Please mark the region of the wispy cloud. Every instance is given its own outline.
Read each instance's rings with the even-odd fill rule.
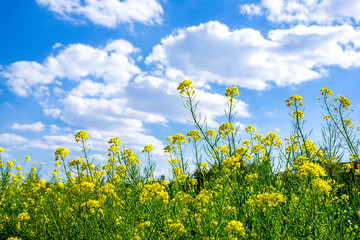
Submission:
[[[41,122],[35,122],[37,123],[27,124],[22,124],[16,123],[11,126],[11,128],[15,130],[26,131],[43,131],[45,127],[45,125]]]
[[[358,23],[360,20],[359,10],[360,12],[360,2],[357,0],[315,0],[262,0],[257,4],[252,3],[250,4],[244,4],[240,5],[241,13],[251,15],[259,15],[264,14],[271,22],[282,22],[308,24],[313,23],[324,25],[328,25],[334,23],[347,23],[352,20]]]
[[[120,24],[136,22],[147,24],[161,23],[161,16],[163,13],[163,9],[157,0],[127,0],[123,1],[117,0],[89,1],[71,0],[35,0],[38,4],[45,7],[59,15],[65,19],[83,23],[84,19],[98,25],[102,25],[107,27],[114,28]]]

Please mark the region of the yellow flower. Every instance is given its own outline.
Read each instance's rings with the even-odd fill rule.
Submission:
[[[341,104],[341,107],[346,109],[347,111],[348,109],[348,107],[351,106],[351,102],[346,98],[342,96],[339,95],[338,98],[339,96],[339,100]]]
[[[7,166],[9,169],[13,169],[12,168],[14,164],[12,161],[7,161],[6,164],[7,162]]]
[[[327,88],[322,88],[321,90],[320,88],[321,95],[325,97],[326,99],[327,97],[331,98],[332,94],[331,90],[330,90]]]
[[[206,162],[202,162],[201,161],[200,166],[206,168],[208,164]]]
[[[3,147],[0,147],[0,153],[3,152]]]
[[[203,137],[199,134],[199,130],[192,130],[187,133],[189,143],[190,142],[191,142],[192,139],[193,141],[201,139]]]
[[[224,231],[230,234],[239,234],[243,236],[245,236],[245,230],[242,223],[239,221],[233,220],[228,223],[228,224],[224,229]]]
[[[213,140],[216,136],[216,132],[214,130],[210,129],[206,131],[206,134],[208,138],[209,136],[213,138]]]
[[[181,97],[184,97],[184,92],[188,97],[189,95],[189,97],[194,95],[195,93],[194,86],[190,85],[192,84],[192,81],[188,80],[185,80],[181,82],[178,87],[177,90],[181,91],[180,92]]]
[[[233,100],[234,96],[238,97],[239,95],[238,89],[237,87],[233,87],[231,88],[227,88],[226,91],[225,96],[229,98],[228,99],[230,100],[231,103]]]
[[[150,145],[146,145],[142,151],[144,153],[145,152],[149,152],[154,151],[154,150],[151,144]]]
[[[111,138],[108,142],[108,144],[120,144],[121,142],[118,137],[113,137],[115,138]]]
[[[326,172],[325,169],[318,164],[314,162],[307,161],[303,161],[303,163],[300,167],[300,170],[298,174],[301,176],[306,175],[304,176],[318,177],[322,176],[326,176]]]
[[[197,185],[197,180],[192,178],[190,179],[189,180],[189,184],[191,185],[195,185],[193,186]]]
[[[185,143],[187,143],[186,138],[184,135],[180,134],[176,134],[172,136],[168,136],[167,141],[171,142],[172,145],[177,144],[179,149],[181,148],[181,143],[187,144]]]
[[[31,158],[30,156],[26,156],[25,159],[26,162],[28,162],[32,159]]]
[[[181,222],[177,222],[173,223],[170,223],[169,226],[170,231],[174,234],[176,235],[174,236],[180,236],[184,234],[185,232],[186,234],[186,230],[185,228]]]
[[[80,130],[82,131],[78,131],[75,136],[75,139],[77,143],[81,140],[85,140],[84,141],[88,139],[89,139],[87,131],[86,131]]]
[[[25,220],[29,220],[30,218],[29,214],[26,212],[22,212],[24,213],[20,213],[16,219],[17,223],[18,222]]]
[[[256,206],[264,212],[267,210],[267,207],[275,207],[279,204],[277,203],[286,202],[286,198],[283,194],[279,193],[272,193],[266,192],[262,194],[259,194],[255,197],[250,198],[247,202],[250,205]]]
[[[62,161],[63,160],[64,160],[69,153],[66,149],[65,147],[60,147],[56,150],[55,155],[55,161],[58,161],[60,157]]]
[[[293,112],[293,117],[297,119],[297,120],[301,120],[303,118],[304,114],[302,111],[297,110]]]
[[[348,125],[347,126],[347,127],[352,128],[353,126],[353,124],[351,120],[347,119],[343,119],[344,124]]]
[[[349,196],[345,194],[344,193],[341,197],[342,200],[347,203],[349,200]]]
[[[232,123],[226,122],[227,123],[223,123],[219,128],[218,133],[223,138],[231,133],[233,133],[234,129],[234,127]]]
[[[298,102],[300,106],[303,106],[302,100],[303,100],[301,96],[297,95],[291,95],[287,100],[286,98],[285,102],[289,108],[293,105]]]
[[[249,125],[245,128],[245,130],[248,134],[250,131],[255,132],[256,132],[255,128],[253,126]]]
[[[329,195],[330,191],[331,191],[331,187],[328,182],[320,178],[317,178],[312,181],[313,185],[314,191],[319,194],[322,193],[326,193],[324,194]]]

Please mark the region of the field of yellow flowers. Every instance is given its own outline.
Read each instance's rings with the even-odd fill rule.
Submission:
[[[23,176],[21,165],[15,166],[13,161],[0,160],[0,239],[192,239],[355,239],[359,236],[360,202],[359,173],[358,165],[360,161],[358,133],[360,126],[354,126],[349,117],[350,101],[342,96],[334,97],[328,88],[321,89],[319,99],[326,113],[324,117],[323,143],[318,146],[308,139],[309,134],[304,132],[304,110],[301,96],[291,95],[285,102],[293,117],[291,135],[282,142],[274,132],[260,135],[252,125],[245,128],[248,139],[239,139],[239,128],[234,123],[236,99],[239,95],[237,87],[227,89],[225,95],[228,99],[228,107],[225,113],[227,121],[216,130],[208,129],[205,120],[200,118],[197,112],[196,92],[190,80],[185,80],[177,87],[186,103],[185,107],[192,113],[194,129],[187,133],[169,136],[164,150],[171,168],[170,179],[154,179],[154,165],[151,154],[153,150],[151,145],[145,146],[143,150],[147,167],[139,166],[140,161],[133,151],[122,146],[120,140],[116,137],[109,139],[108,158],[107,164],[95,166],[88,158],[89,147],[87,143],[88,134],[85,130],[76,133],[75,140],[82,148],[83,155],[71,160],[67,159],[68,151],[62,146],[55,151],[55,167],[51,182],[39,181],[36,167],[31,168],[30,174]],[[197,168],[193,173],[189,171],[186,149],[193,148],[193,158]],[[274,162],[280,162],[286,167],[283,171],[275,170]],[[350,159],[343,159],[345,150]],[[63,173],[63,177],[59,177],[59,171]]]

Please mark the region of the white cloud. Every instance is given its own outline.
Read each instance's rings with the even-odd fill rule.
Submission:
[[[0,142],[1,144],[16,145],[23,144],[27,142],[27,139],[21,136],[11,133],[2,133],[4,134],[0,134]]]
[[[45,125],[41,122],[35,122],[37,123],[27,124],[20,124],[16,123],[11,126],[11,128],[15,130],[26,131],[43,131],[45,127]]]
[[[161,23],[161,16],[163,13],[163,9],[157,0],[126,0],[122,1],[118,0],[104,0],[100,1],[96,0],[88,0],[84,1],[78,0],[35,0],[38,4],[47,8],[63,17],[63,18],[77,22],[81,22],[85,19],[94,23],[95,24],[113,28],[120,24],[136,22],[147,24]]]
[[[48,115],[53,116],[51,117],[56,118],[60,116],[61,112],[61,110],[57,108],[49,108],[45,106],[44,111],[45,114]]]
[[[36,93],[37,89],[45,90],[41,86],[49,85],[57,80],[66,78],[74,80],[80,80],[88,77],[101,78],[107,83],[111,83],[116,90],[110,93],[117,93],[121,92],[133,75],[139,73],[140,69],[134,65],[134,60],[128,56],[139,51],[128,42],[123,40],[110,41],[104,48],[94,48],[90,46],[81,44],[73,44],[66,47],[55,56],[50,56],[45,59],[43,63],[21,61],[13,63],[9,66],[6,66],[0,73],[2,75],[8,79],[7,84],[17,95],[26,96]]]
[[[61,130],[61,128],[55,124],[51,124],[50,127],[51,134],[52,133],[56,133]]]
[[[262,11],[261,13],[261,7],[259,5],[253,4],[243,4],[245,5],[240,5],[240,13],[242,14],[246,14],[251,16],[254,15],[261,15]]]
[[[178,73],[174,80],[182,75],[200,85],[213,82],[223,85],[230,86],[234,85],[250,89],[263,90],[269,88],[273,82],[278,86],[292,85],[315,79],[327,75],[326,66],[339,66],[344,68],[360,66],[360,55],[358,49],[360,42],[360,31],[348,25],[336,26],[312,26],[308,27],[300,25],[290,29],[270,31],[267,37],[263,37],[260,32],[253,29],[247,29],[231,30],[225,25],[215,21],[180,30],[161,40],[161,44],[154,47],[152,53],[146,59],[146,64],[155,64],[158,71],[163,72],[173,69]]]
[[[182,79],[178,82],[173,82],[169,77],[169,75],[163,75],[159,77],[141,75],[135,79],[137,86],[141,86],[144,88],[135,88],[130,90],[137,96],[144,96],[148,98],[144,98],[140,109],[152,109],[152,111],[161,113],[161,115],[175,122],[187,123],[187,120],[192,120],[191,114],[183,105],[186,101],[181,98],[177,89],[178,83],[184,79],[183,77],[177,79]],[[200,102],[196,111],[201,112],[202,117],[207,117],[208,127],[219,127],[216,118],[224,116],[224,110],[227,106],[228,99],[223,95],[206,91],[208,86],[200,83],[193,82],[196,87],[196,100]],[[239,101],[236,106],[235,111],[237,112],[237,116],[242,117],[249,117],[248,106],[245,102]],[[158,98],[147,97],[146,91],[151,89],[152,94]],[[158,101],[158,99],[162,99],[162,101]]]
[[[241,13],[243,14],[256,15],[260,15],[260,8],[262,11],[270,21],[277,22],[302,23],[305,24],[313,23],[322,24],[331,24],[335,22],[343,23],[353,20],[356,22],[360,22],[360,17],[359,13],[360,9],[360,2],[357,0],[345,0],[347,1],[339,0],[261,0],[260,4],[248,4],[240,5]]]

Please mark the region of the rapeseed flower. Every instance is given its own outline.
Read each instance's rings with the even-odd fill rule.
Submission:
[[[323,87],[325,88],[320,89],[321,95],[325,97],[325,98],[329,98],[327,97],[331,98],[332,94],[331,90],[328,90],[330,89]]]
[[[151,144],[150,145],[146,145],[142,151],[144,154],[144,152],[148,152],[148,153],[152,151],[154,151],[154,150]]]
[[[225,96],[231,101],[229,102],[233,102],[234,95],[236,97],[240,96],[239,95],[239,92],[237,87],[233,87],[231,88],[227,88],[225,94]]]
[[[66,149],[65,147],[60,147],[56,150],[55,155],[55,161],[58,161],[60,157],[61,160],[64,160],[69,153]]]
[[[293,117],[297,119],[298,120],[299,120],[303,119],[304,113],[301,111],[297,110],[293,112]]]
[[[250,125],[249,125],[247,126],[246,126],[245,130],[247,133],[252,132],[254,132],[255,134],[256,130],[255,127],[254,127]]]
[[[351,106],[351,102],[346,98],[342,96],[339,95],[338,98],[339,96],[338,100],[339,99],[342,109],[343,107],[346,111],[347,110],[349,109],[347,108]]]
[[[178,148],[180,149],[181,147],[181,143],[187,144],[185,143],[187,143],[186,138],[184,135],[180,134],[174,134],[176,135],[170,136],[166,139],[169,143],[170,141],[172,145],[175,145],[176,142]]]
[[[178,87],[177,90],[181,91],[180,92],[181,97],[185,97],[184,94],[184,92],[186,96],[190,96],[189,97],[194,95],[195,93],[194,86],[190,85],[192,84],[192,81],[188,80],[185,80],[181,82]]]
[[[229,135],[229,134],[234,132],[234,127],[232,123],[226,122],[227,123],[223,123],[219,128],[218,133],[224,140],[225,136]]]
[[[260,209],[264,212],[267,211],[267,207],[276,207],[279,203],[283,203],[286,202],[286,198],[283,194],[279,193],[274,193],[264,192],[266,193],[259,194],[254,198],[248,200],[248,202],[250,205],[254,205]]]
[[[200,165],[201,167],[206,168],[208,164],[205,162],[201,162]]]
[[[10,161],[5,162],[7,163],[7,167],[10,169],[12,169],[12,168],[14,164],[13,162],[9,160]]]
[[[211,137],[211,138],[215,139],[216,135],[216,132],[214,130],[210,129],[209,128],[206,132],[207,137]]]
[[[240,234],[241,236],[245,236],[245,230],[243,226],[243,223],[239,221],[234,220],[230,221],[224,229],[224,231],[230,234]]]
[[[297,95],[292,95],[287,99],[286,98],[285,102],[289,108],[296,103],[297,103],[301,106],[303,106],[303,102],[302,102],[303,100],[301,96]]]
[[[303,164],[299,167],[300,169],[298,174],[301,176],[306,176],[317,177],[326,176],[326,173],[325,169],[318,164],[314,162],[307,161],[303,161]]]
[[[199,130],[191,130],[187,133],[188,141],[191,142],[191,140],[196,141],[194,140],[199,140],[203,137],[199,134]]]
[[[331,187],[328,182],[320,178],[317,178],[312,180],[312,183],[314,191],[319,194],[324,193],[328,196],[332,188]]]
[[[79,131],[78,131],[75,136],[75,139],[77,143],[80,141],[87,141],[85,140],[89,139],[88,134],[88,132],[83,130]]]

